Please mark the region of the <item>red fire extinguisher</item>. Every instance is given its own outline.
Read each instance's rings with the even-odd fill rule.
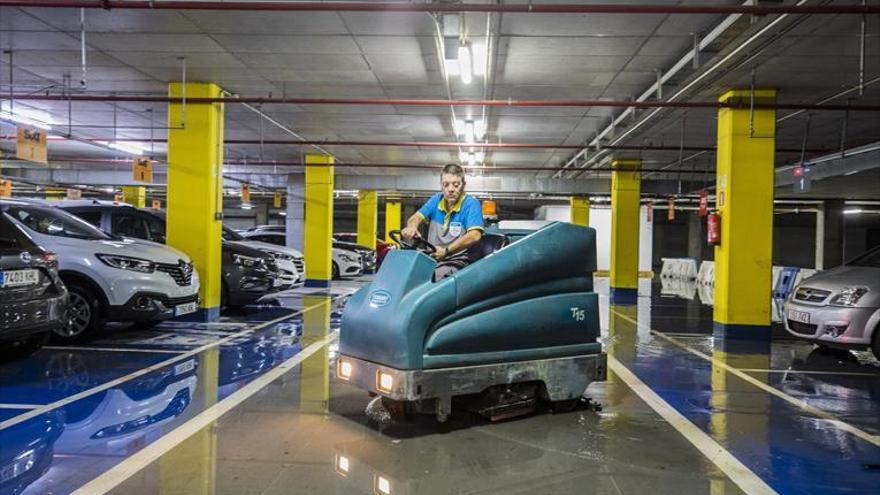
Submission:
[[[709,245],[718,246],[721,242],[721,217],[719,212],[713,211],[707,215],[707,240]]]

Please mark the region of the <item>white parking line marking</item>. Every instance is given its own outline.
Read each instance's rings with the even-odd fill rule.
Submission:
[[[811,405],[804,401],[789,395],[767,384],[720,360],[692,348],[685,344],[665,335],[661,332],[651,329],[626,315],[621,314],[611,309],[616,315],[636,325],[649,329],[652,334],[719,367],[745,381],[817,417],[827,421],[836,427],[875,445],[880,447],[880,436],[871,434],[859,428],[841,420],[834,415]]]
[[[856,372],[839,372],[815,370],[794,370],[772,369],[737,368],[743,372],[786,374],[826,375],[857,376],[867,376],[880,378],[880,372],[876,373]]]
[[[0,403],[0,409],[33,409],[41,407],[43,405],[29,404],[3,403]]]
[[[773,494],[777,493],[756,474],[747,467],[728,451],[664,400],[624,365],[612,356],[607,356],[609,368],[614,373],[631,389],[659,415],[680,433],[734,482],[739,487],[747,494]]]
[[[83,391],[73,395],[14,417],[0,423],[0,431],[23,422],[27,420],[94,394],[113,387],[190,358],[200,353],[269,326],[282,322],[326,303],[318,303],[311,306],[287,315],[244,330],[230,335],[227,337],[176,356],[95,387]]]
[[[92,495],[103,494],[115,488],[184,441],[204,428],[208,427],[226,413],[254,395],[322,348],[338,339],[338,332],[335,332],[308,346],[286,361],[227,397],[147,446],[73,492],[72,495]]]
[[[116,347],[112,348],[108,347],[93,347],[71,346],[45,346],[41,349],[50,350],[58,350],[62,351],[66,350],[75,351],[92,351],[115,352],[129,352],[152,353],[162,353],[179,354],[187,351],[181,350],[153,349],[143,348],[120,348]]]

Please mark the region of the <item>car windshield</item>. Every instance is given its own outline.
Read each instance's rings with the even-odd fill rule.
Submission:
[[[5,209],[6,213],[23,224],[29,229],[41,234],[53,236],[90,240],[109,240],[113,238],[85,221],[58,209],[33,206],[24,206],[14,205]]]
[[[223,226],[222,231],[222,239],[228,241],[242,241],[246,240],[246,239],[228,227]]]
[[[856,258],[848,263],[847,265],[852,266],[869,267],[876,268],[880,268],[880,248],[876,248]]]

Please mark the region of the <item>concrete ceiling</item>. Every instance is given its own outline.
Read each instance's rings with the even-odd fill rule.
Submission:
[[[665,71],[693,49],[693,33],[703,36],[725,20],[723,15],[537,15],[469,13],[463,16],[469,40],[492,45],[489,79],[479,77],[465,86],[453,75],[447,83],[441,70],[434,18],[420,13],[135,11],[86,10],[87,70],[84,93],[165,94],[168,82],[181,79],[181,57],[186,57],[187,80],[215,82],[231,92],[246,96],[410,98],[633,99],[656,82],[656,70]],[[788,16],[677,99],[709,101],[731,87],[761,86],[778,88],[780,102],[816,103],[857,85],[859,70],[859,15],[793,16]],[[307,140],[456,141],[451,107],[265,105],[261,110]],[[79,10],[2,7],[0,11],[0,48],[13,51],[14,92],[58,91],[68,74],[76,86],[81,77]],[[544,107],[457,108],[456,115],[486,115],[489,142],[580,145],[589,142],[624,109]],[[165,139],[166,116],[164,104],[75,102],[69,115],[67,102],[35,102],[27,104],[50,112],[63,133],[70,118],[73,133],[82,138]],[[620,143],[630,145],[715,146],[715,111],[669,109],[658,112]],[[880,118],[874,113],[813,112],[807,142],[808,148],[838,150],[845,120],[847,145],[880,140]],[[441,163],[458,160],[458,149],[339,146],[327,148],[343,163]],[[742,18],[701,54],[701,68],[684,70],[663,87],[664,98],[670,96],[778,17]],[[226,105],[226,132],[229,139],[295,139],[242,105]],[[486,166],[558,167],[567,162],[576,150],[508,149],[486,153]],[[676,180],[680,171],[715,167],[710,152],[688,160],[690,153],[637,151],[652,167],[669,167],[670,174],[652,174],[651,180]],[[226,156],[231,159],[296,160],[310,147],[294,146],[227,145]],[[117,153],[70,141],[51,141],[50,158],[125,158]],[[803,143],[806,113],[790,118],[781,110],[776,148],[799,149]],[[867,17],[866,80],[880,76],[880,17]],[[837,99],[832,103],[880,104],[880,82]],[[2,93],[9,92],[9,57],[4,54],[0,77]],[[777,166],[799,159],[797,152],[777,152]],[[151,149],[161,158],[166,148],[159,141]],[[2,125],[2,134],[12,134],[12,126]],[[13,150],[13,142],[4,140],[3,149]],[[340,173],[358,173],[341,167]],[[733,5],[738,1],[715,1]]]

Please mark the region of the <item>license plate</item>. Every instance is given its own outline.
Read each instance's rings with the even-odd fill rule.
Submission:
[[[175,365],[174,370],[174,375],[180,375],[189,372],[193,371],[195,368],[195,360],[190,360],[185,362]]]
[[[195,312],[198,308],[198,304],[195,302],[179,305],[175,307],[175,316],[180,316],[188,314]]]
[[[0,287],[11,287],[32,285],[38,283],[39,277],[39,270],[16,270],[14,271],[0,271]]]
[[[806,324],[810,324],[810,314],[807,312],[793,310],[789,310],[788,317],[791,320],[802,323]]]

